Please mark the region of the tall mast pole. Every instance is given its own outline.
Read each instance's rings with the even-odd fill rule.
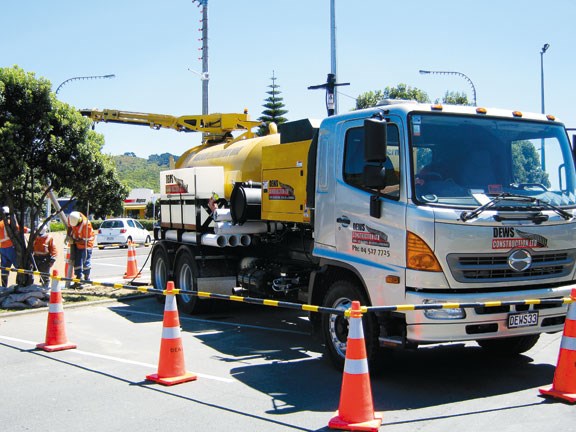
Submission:
[[[334,78],[334,82],[337,82],[337,72],[336,49],[336,30],[335,7],[335,0],[330,0],[330,26],[331,30],[330,34],[331,46],[331,73]],[[335,91],[333,95],[334,109],[334,113],[337,114],[338,113],[337,94]]]
[[[208,86],[209,82],[208,65],[208,0],[203,0],[202,3],[203,8],[202,11],[202,76],[202,114],[206,115],[209,113],[208,100]]]

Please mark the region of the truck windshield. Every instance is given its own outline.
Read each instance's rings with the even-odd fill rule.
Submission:
[[[576,205],[574,165],[570,145],[564,127],[559,124],[516,119],[491,118],[459,115],[418,113],[411,115],[409,124],[410,130],[414,193],[414,198],[417,203],[460,207],[477,206],[502,193],[510,193],[539,199],[555,206],[564,207]]]

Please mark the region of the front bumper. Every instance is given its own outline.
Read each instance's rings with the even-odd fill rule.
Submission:
[[[416,343],[435,343],[453,341],[462,341],[526,335],[541,333],[549,333],[562,331],[568,305],[543,305],[497,306],[465,309],[465,317],[460,319],[430,319],[422,310],[406,312],[407,340]],[[407,300],[408,304],[421,304],[432,301],[438,303],[482,303],[498,301],[515,301],[533,299],[556,299],[569,296],[576,284],[557,288],[535,289],[510,292],[459,294],[436,294],[429,292],[407,292]],[[508,328],[508,317],[510,313],[527,312],[538,311],[538,324],[534,326],[512,328]]]

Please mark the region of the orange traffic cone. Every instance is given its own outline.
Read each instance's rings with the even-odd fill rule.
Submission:
[[[546,396],[549,396],[567,401],[571,403],[576,403],[576,303],[576,289],[572,289],[571,294],[571,298],[573,302],[568,308],[560,350],[552,386],[547,389],[539,389],[540,393]]]
[[[64,275],[67,279],[72,277],[72,270],[73,264],[71,263],[70,248],[71,247],[67,246],[65,248],[66,251],[65,256],[65,268]],[[68,280],[66,283],[67,288],[70,283]]]
[[[167,286],[165,308],[164,312],[162,338],[161,342],[158,371],[156,374],[146,376],[146,379],[152,381],[165,385],[172,385],[194,380],[198,379],[196,375],[192,373],[186,372],[180,330],[180,326],[176,299],[175,295],[171,293],[174,288],[173,281],[168,281]]]
[[[68,342],[66,337],[64,316],[61,289],[58,278],[57,279],[58,273],[56,269],[53,272],[50,295],[49,308],[49,312],[48,316],[45,343],[37,344],[36,347],[45,351],[50,352],[76,348],[76,345]]]
[[[351,311],[349,323],[349,330],[339,408],[335,415],[329,422],[328,427],[334,429],[361,431],[377,431],[382,423],[382,415],[374,412],[367,358],[362,323],[362,314],[359,301],[353,301]]]
[[[140,277],[141,275],[137,267],[136,253],[135,248],[131,240],[128,244],[127,270],[124,275],[124,279],[131,279]]]

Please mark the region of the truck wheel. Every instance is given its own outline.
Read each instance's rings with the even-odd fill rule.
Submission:
[[[151,277],[152,283],[154,288],[158,290],[165,290],[167,283],[169,279],[169,272],[170,264],[167,252],[163,245],[156,245],[153,250],[152,256],[151,267]]]
[[[477,340],[476,342],[484,349],[490,352],[506,355],[517,355],[525,352],[531,349],[536,344],[539,339],[540,335],[536,334],[537,335],[531,335],[510,337],[495,339],[491,339]]]
[[[186,247],[180,250],[177,257],[174,276],[176,288],[187,291],[198,291],[195,282],[198,272],[194,257],[190,249]],[[200,300],[197,296],[189,294],[180,294],[177,296],[179,307],[183,312],[189,314],[194,314],[206,312],[210,306],[210,302],[206,300]]]
[[[151,274],[151,280],[154,288],[158,290],[165,290],[169,279],[169,272],[170,264],[167,252],[163,245],[156,245],[152,251]],[[160,303],[165,303],[165,295],[158,294],[155,299]]]
[[[325,347],[325,354],[332,362],[337,369],[342,370],[344,365],[346,352],[348,332],[348,319],[342,315],[322,314],[322,331]],[[328,290],[323,302],[323,306],[331,308],[345,310],[350,308],[353,300],[357,300],[365,307],[368,303],[366,297],[354,282],[347,280],[340,280],[333,283]],[[378,338],[378,326],[376,318],[373,314],[363,314],[363,327],[368,361],[370,369],[377,369],[380,358],[380,352]]]

